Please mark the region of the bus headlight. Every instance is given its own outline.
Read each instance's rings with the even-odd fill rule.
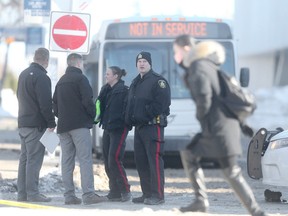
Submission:
[[[276,140],[272,142],[271,141],[270,148],[271,150],[275,150],[276,149],[288,147],[288,139],[279,139],[281,140]]]

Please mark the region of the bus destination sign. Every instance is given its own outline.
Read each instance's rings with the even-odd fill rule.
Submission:
[[[226,23],[214,22],[190,22],[186,21],[168,22],[162,22],[157,21],[153,22],[137,22],[113,23],[109,25],[107,31],[106,35],[106,39],[137,39],[160,38],[174,38],[179,35],[184,34],[188,34],[196,38],[202,39],[206,38],[213,39],[219,38],[226,39],[231,39],[232,35],[229,27]]]

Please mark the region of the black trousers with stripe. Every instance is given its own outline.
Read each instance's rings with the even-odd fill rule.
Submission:
[[[126,144],[125,142],[128,132],[128,128],[123,128],[119,129],[109,130],[104,130],[103,135],[103,153],[105,169],[107,175],[109,179],[109,185],[110,193],[116,196],[122,194],[120,193],[125,193],[130,192],[130,186],[128,182],[126,172],[122,162],[124,156]]]
[[[164,147],[164,128],[157,124],[153,125],[143,125],[135,127],[134,142],[134,151],[136,167],[140,178],[140,182],[142,191],[145,197],[154,197],[164,199],[164,163],[163,159]]]

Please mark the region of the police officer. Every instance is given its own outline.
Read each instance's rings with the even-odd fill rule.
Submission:
[[[125,151],[126,142],[125,142],[128,132],[131,129],[126,127],[124,120],[126,104],[127,104],[128,88],[122,79],[122,77],[126,75],[126,71],[116,66],[111,66],[107,68],[106,75],[106,79],[107,83],[102,87],[96,103],[99,103],[100,111],[100,121],[99,125],[104,129],[102,143],[103,141],[103,155],[105,170],[109,180],[109,192],[106,197],[111,201],[120,201],[124,202],[131,199],[130,186],[127,177],[125,169],[123,165],[123,159]],[[95,109],[98,109],[97,105]]]
[[[170,112],[171,96],[169,84],[163,77],[152,70],[151,53],[142,51],[136,56],[136,64],[139,74],[132,82],[129,89],[128,97],[128,101],[126,113],[126,123],[129,125],[135,126],[134,139],[134,153],[136,166],[140,179],[141,188],[143,195],[132,199],[132,203],[143,203],[149,205],[156,205],[164,203],[164,163],[162,158],[164,151],[164,129],[167,125],[167,117]]]

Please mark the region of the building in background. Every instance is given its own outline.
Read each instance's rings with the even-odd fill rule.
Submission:
[[[284,0],[235,0],[235,20],[234,24],[235,28],[235,38],[238,44],[238,53],[239,57],[238,64],[240,68],[246,66],[250,68],[250,82],[249,89],[256,90],[262,88],[270,88],[274,86],[279,86],[288,85],[288,30],[287,25],[288,15],[287,11],[288,5],[288,1]]]

